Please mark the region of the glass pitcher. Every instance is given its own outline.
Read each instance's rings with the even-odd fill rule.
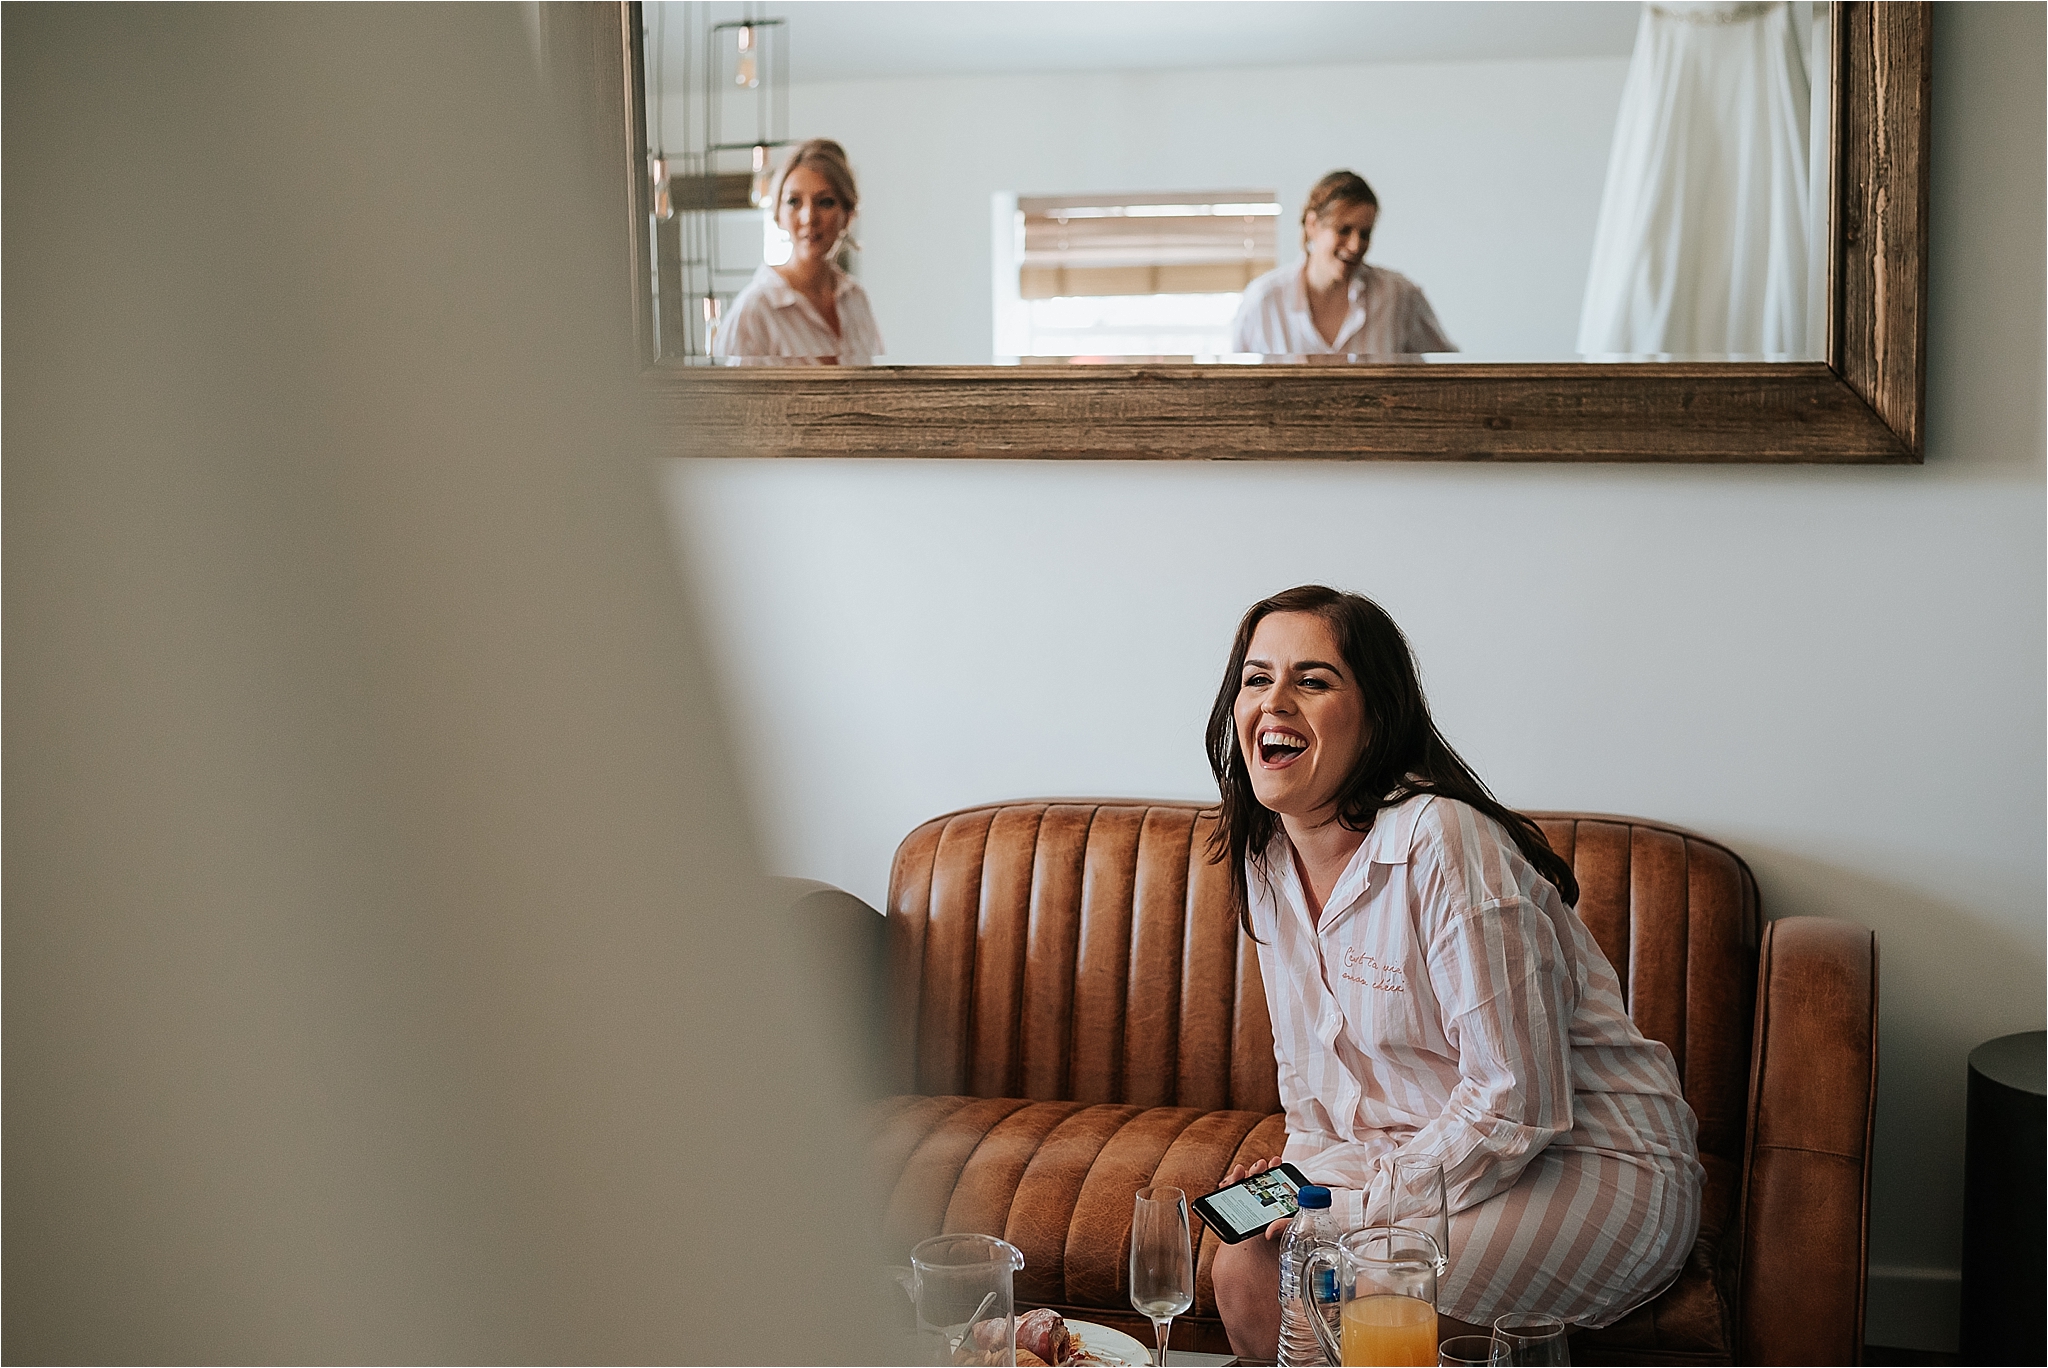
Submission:
[[[1405,1227],[1380,1226],[1356,1230],[1313,1250],[1302,1266],[1311,1278],[1320,1266],[1333,1269],[1341,1307],[1341,1336],[1333,1336],[1322,1317],[1309,1317],[1330,1363],[1345,1365],[1435,1365],[1437,1361],[1436,1267],[1440,1254],[1431,1235]]]
[[[920,1242],[911,1252],[916,1321],[923,1363],[936,1364],[1016,1365],[1013,1273],[1025,1266],[1022,1252],[999,1238],[977,1234],[940,1235]]]

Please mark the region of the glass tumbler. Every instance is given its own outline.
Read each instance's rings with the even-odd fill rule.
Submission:
[[[1421,1231],[1431,1236],[1437,1246],[1438,1258],[1436,1273],[1440,1280],[1448,1273],[1448,1212],[1443,1171],[1439,1160],[1433,1155],[1422,1154],[1397,1157],[1392,1166],[1393,1180],[1386,1217],[1387,1224]]]

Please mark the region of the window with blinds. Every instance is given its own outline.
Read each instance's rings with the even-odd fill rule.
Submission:
[[[996,327],[998,356],[1044,357],[1217,355],[1228,352],[1228,326],[1248,282],[1275,266],[1279,203],[1271,190],[1213,190],[1209,191],[1051,196],[998,196]]]
[[[1275,224],[1280,209],[1273,191],[1216,191],[1199,193],[1093,196],[1020,196],[1016,207],[1022,246],[1019,263],[1019,296],[1027,300],[1063,297],[1234,293],[1275,265]]]

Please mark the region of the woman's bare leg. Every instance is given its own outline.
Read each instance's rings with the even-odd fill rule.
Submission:
[[[1278,1242],[1261,1234],[1235,1244],[1221,1245],[1212,1268],[1212,1279],[1218,1310],[1234,1352],[1240,1357],[1270,1361],[1276,1358],[1280,1324]]]

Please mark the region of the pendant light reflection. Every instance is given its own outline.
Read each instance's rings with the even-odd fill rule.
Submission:
[[[769,164],[769,147],[757,143],[752,149],[753,180],[750,191],[751,202],[763,212],[763,263],[772,267],[786,264],[793,256],[793,242],[777,221],[777,207],[774,202],[774,175]]]
[[[658,154],[651,159],[650,168],[652,183],[652,214],[658,221],[667,222],[674,218],[675,210],[671,189],[669,172],[665,154]]]
[[[750,25],[744,25],[737,29],[738,57],[735,74],[735,85],[750,89],[758,87],[759,81],[756,58],[757,36],[755,28]]]

